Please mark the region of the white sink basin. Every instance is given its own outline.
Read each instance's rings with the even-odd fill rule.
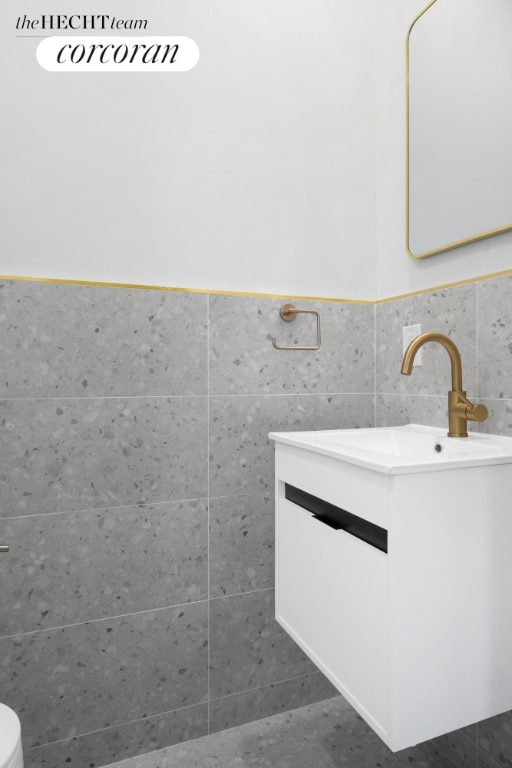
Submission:
[[[270,433],[270,439],[322,454],[388,474],[397,474],[493,464],[512,463],[512,438],[471,432],[467,438],[448,438],[444,429],[412,424],[406,426],[365,429],[360,429]]]

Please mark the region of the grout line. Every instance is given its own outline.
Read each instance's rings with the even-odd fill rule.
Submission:
[[[239,494],[220,494],[216,496],[210,497],[208,495],[188,498],[166,500],[160,501],[148,501],[137,503],[130,503],[118,505],[104,505],[99,507],[59,510],[60,511],[43,512],[21,515],[22,514],[11,515],[0,517],[0,521],[30,518],[44,518],[57,515],[117,511],[124,509],[142,509],[146,507],[156,506],[170,504],[180,504],[204,501],[208,502],[214,499],[224,499],[257,496],[272,496],[274,492],[270,487],[267,491],[246,492]]]
[[[42,633],[49,632],[81,626],[88,624],[110,621],[151,613],[180,608],[185,608],[206,603],[208,610],[208,619],[209,617],[209,604],[211,600],[229,599],[235,597],[274,590],[274,586],[243,592],[216,596],[211,598],[207,596],[199,600],[157,607],[147,608],[129,613],[116,614],[108,616],[86,619],[62,625],[51,626],[23,632],[18,632],[8,635],[0,635],[0,640],[9,639]]]
[[[380,395],[387,397],[393,397],[416,398],[426,398],[447,399],[447,395],[430,394],[414,393],[385,392],[381,392]]]
[[[240,498],[259,496],[272,497],[274,490],[270,488],[265,491],[248,492],[240,494],[221,494],[217,496],[203,496],[190,498],[171,500],[144,502],[132,504],[124,504],[117,506],[106,506],[55,511],[49,512],[44,512],[22,515],[11,515],[0,518],[0,524],[2,520],[14,520],[32,518],[45,518],[58,515],[69,515],[74,514],[108,512],[118,511],[124,509],[143,509],[149,507],[166,505],[171,504],[175,505],[196,502],[207,502],[209,510],[209,503],[213,500],[221,499]]]
[[[210,496],[210,500],[235,498],[257,496],[273,496],[274,492],[274,488],[270,488],[266,491],[246,492],[238,494],[220,494],[216,496]]]
[[[314,675],[320,675],[324,674],[320,670],[316,670],[309,673],[275,681],[264,685],[238,691],[211,699],[211,702],[214,702],[240,695],[247,693],[272,687],[281,684],[313,676]]]
[[[35,513],[24,515],[11,515],[6,517],[0,518],[0,522],[3,520],[10,520],[32,518],[45,518],[57,515],[86,514],[105,512],[118,511],[124,509],[141,509],[154,506],[173,504],[173,505],[204,501],[208,502],[208,498],[206,497],[198,497],[165,501],[144,502],[132,504],[125,504],[118,506],[105,506],[90,508],[86,508]]]
[[[374,305],[373,342],[374,370],[374,427],[377,428],[377,307]]]
[[[140,722],[146,722],[154,718],[165,716],[176,712],[180,712],[209,704],[205,701],[200,701],[193,704],[162,712],[156,713],[153,715],[124,722],[91,731],[76,734],[72,737],[49,742],[32,747],[28,747],[29,751],[36,750],[57,744],[68,742],[75,739],[100,733]],[[211,699],[214,702],[251,692],[268,688],[273,686],[323,674],[318,670],[306,674],[280,680],[268,684],[247,689]],[[195,741],[196,737],[177,744],[172,744],[162,748],[158,751],[174,746],[181,746],[189,741]],[[144,757],[146,753],[137,757]]]
[[[167,610],[174,610],[178,608],[184,608],[208,602],[207,597],[199,600],[154,608],[150,608],[111,616],[89,619],[83,619],[79,621],[67,624],[32,630],[25,632],[18,632],[10,635],[0,636],[0,640],[24,637],[30,635],[53,632],[59,630],[82,626],[89,624],[96,624],[100,622],[106,622],[151,613],[159,612]]]
[[[421,398],[426,398],[447,399],[447,395],[437,394],[431,394],[411,393],[411,394],[392,392],[382,392],[381,395],[387,397]],[[507,403],[512,402],[512,398],[489,397],[485,397],[485,402]],[[470,395],[473,397],[476,399],[476,395]]]
[[[298,392],[274,392],[269,393],[247,392],[236,394],[211,394],[210,398],[220,398],[218,399],[253,397],[263,398],[268,397],[309,397],[322,396],[326,397],[337,396],[350,396],[373,395],[372,390],[368,391],[330,391]]]
[[[27,747],[27,750],[36,750],[41,748],[50,746],[75,740],[85,736],[88,736],[109,731],[129,725],[148,721],[154,718],[159,717],[205,705],[204,700],[197,703],[162,712],[155,713],[155,714],[105,727],[73,735],[72,737],[64,738],[38,745],[34,747]],[[141,755],[136,755],[133,757],[144,757],[147,753]],[[179,742],[180,745],[186,742]],[[173,744],[168,746],[178,746]],[[164,749],[169,747],[164,747]]]
[[[55,401],[59,402],[66,401],[79,401],[118,400],[153,400],[158,399],[162,400],[183,399],[206,399],[208,394],[166,395],[153,395],[149,394],[143,395],[128,395],[118,394],[120,395],[88,396],[38,396],[16,397],[6,397],[0,396],[0,402],[35,401],[41,401],[50,402]]]
[[[0,402],[33,402],[42,401],[49,402],[76,401],[80,402],[110,400],[153,400],[157,399],[166,400],[180,399],[237,398],[251,397],[253,398],[282,397],[346,396],[352,396],[371,395],[373,392],[345,391],[341,392],[337,391],[328,391],[316,392],[278,392],[274,393],[263,392],[246,392],[235,394],[214,393],[209,395],[144,395],[138,396],[118,395],[114,396],[74,397],[4,397],[0,396]]]
[[[227,599],[235,597],[241,596],[274,590],[274,585],[271,586],[244,592],[234,593],[227,594],[215,596],[209,598],[210,601],[216,600]]]

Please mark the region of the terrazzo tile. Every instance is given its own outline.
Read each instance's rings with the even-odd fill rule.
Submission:
[[[483,401],[487,407],[489,414],[487,419],[478,425],[478,431],[487,434],[497,434],[505,436],[512,436],[512,399],[504,400],[493,400],[486,398]]]
[[[153,752],[146,755],[110,764],[103,768],[224,768],[224,764],[220,762],[220,758],[215,754],[209,754],[207,746],[213,737],[206,736],[193,741]]]
[[[443,735],[431,740],[435,747],[449,758],[457,768],[477,768],[478,763],[477,746],[477,724],[471,725]]]
[[[409,423],[420,424],[448,429],[447,397],[394,395],[384,394],[376,396],[376,407],[377,415],[376,426],[379,427],[404,425]],[[468,429],[473,428],[469,424]]]
[[[433,331],[440,332],[448,336],[456,343],[462,358],[463,386],[470,397],[476,396],[476,284],[469,284],[383,303],[376,306],[376,392],[383,393],[438,396],[446,395],[451,386],[451,368],[448,353],[439,344],[429,343],[422,347],[423,363],[421,367],[414,366],[411,376],[405,376],[400,373],[403,356],[402,327],[420,323],[422,332]]]
[[[276,622],[274,616],[274,590],[264,590],[241,595],[210,600],[210,699],[216,698],[318,671],[314,665]]]
[[[208,731],[208,713],[206,704],[199,704],[119,726],[82,735],[63,741],[36,748],[25,750],[24,758],[25,768],[56,768],[62,766],[73,768],[93,768],[104,765],[108,762],[121,760],[135,756],[142,756],[149,752],[206,735]]]
[[[256,494],[247,496],[232,496],[210,499],[210,529],[209,552],[210,576],[210,596],[215,597],[273,587],[274,581],[274,495]]]
[[[165,398],[38,400],[0,400],[0,517],[116,506],[207,497],[207,398]]]
[[[205,501],[192,501],[84,512],[51,514],[7,519],[1,525],[2,539],[10,543],[10,554],[2,563],[2,588],[0,592],[0,636],[9,635],[205,599],[207,595],[208,534],[207,529],[208,510]]]
[[[478,742],[481,754],[483,753],[500,765],[509,768],[512,766],[512,711],[481,721],[478,725]]]
[[[207,296],[190,293],[16,281],[0,283],[0,327],[2,331],[2,367],[4,372],[0,386],[0,397],[44,397],[192,395],[206,394],[207,368]]]
[[[214,295],[210,297],[210,393],[217,395],[308,393],[372,392],[374,383],[374,306],[332,302],[292,301],[297,308],[318,311],[320,315],[322,340],[320,349],[315,351],[282,351],[274,349],[270,338],[275,337],[281,346],[310,346],[316,344],[316,319],[309,315],[297,315],[295,320],[289,323],[282,320],[278,312],[285,300]]]
[[[487,754],[483,750],[479,749],[478,752],[478,768],[503,768],[504,763],[499,763],[494,760]],[[475,768],[472,766],[468,766],[468,768]],[[459,768],[458,766],[455,768]]]
[[[16,711],[21,721],[25,748],[40,746],[93,731],[118,725],[205,701],[207,694],[207,602],[202,602],[178,607],[147,612],[0,639],[0,686],[3,701]]]
[[[332,699],[271,717],[147,755],[143,761],[137,758],[116,764],[114,768],[408,768],[412,765],[422,768],[455,768],[432,744],[427,743],[393,754],[368,727],[341,696]]]
[[[478,390],[480,398],[512,398],[512,274],[491,279],[480,281],[478,285]]]
[[[374,395],[345,395],[299,395],[251,397],[247,396],[210,398],[210,495],[215,496],[268,492],[274,489],[274,445],[268,439],[268,432],[273,431],[327,429],[374,426]]]
[[[322,673],[317,672],[304,676],[231,695],[211,701],[209,706],[210,734],[276,714],[337,696],[338,692]]]

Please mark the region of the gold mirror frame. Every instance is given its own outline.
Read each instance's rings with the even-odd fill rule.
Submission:
[[[512,230],[512,223],[478,233],[446,244],[418,254],[413,254],[409,247],[410,237],[410,161],[409,157],[410,143],[409,129],[410,119],[410,97],[409,93],[410,89],[410,72],[409,63],[410,59],[409,50],[411,33],[415,25],[418,21],[438,0],[431,0],[417,15],[413,20],[408,30],[406,38],[406,248],[408,256],[414,259],[420,259],[449,251],[465,245],[498,235]]]

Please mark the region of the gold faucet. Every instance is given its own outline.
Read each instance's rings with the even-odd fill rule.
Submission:
[[[405,375],[411,375],[415,355],[421,346],[428,342],[436,342],[442,345],[447,351],[451,359],[452,390],[448,392],[449,437],[467,437],[467,420],[481,422],[487,418],[488,411],[485,405],[471,403],[466,397],[466,393],[462,388],[462,369],[460,353],[452,340],[443,334],[436,332],[427,332],[416,337],[409,345],[404,355],[401,369],[401,373]]]

